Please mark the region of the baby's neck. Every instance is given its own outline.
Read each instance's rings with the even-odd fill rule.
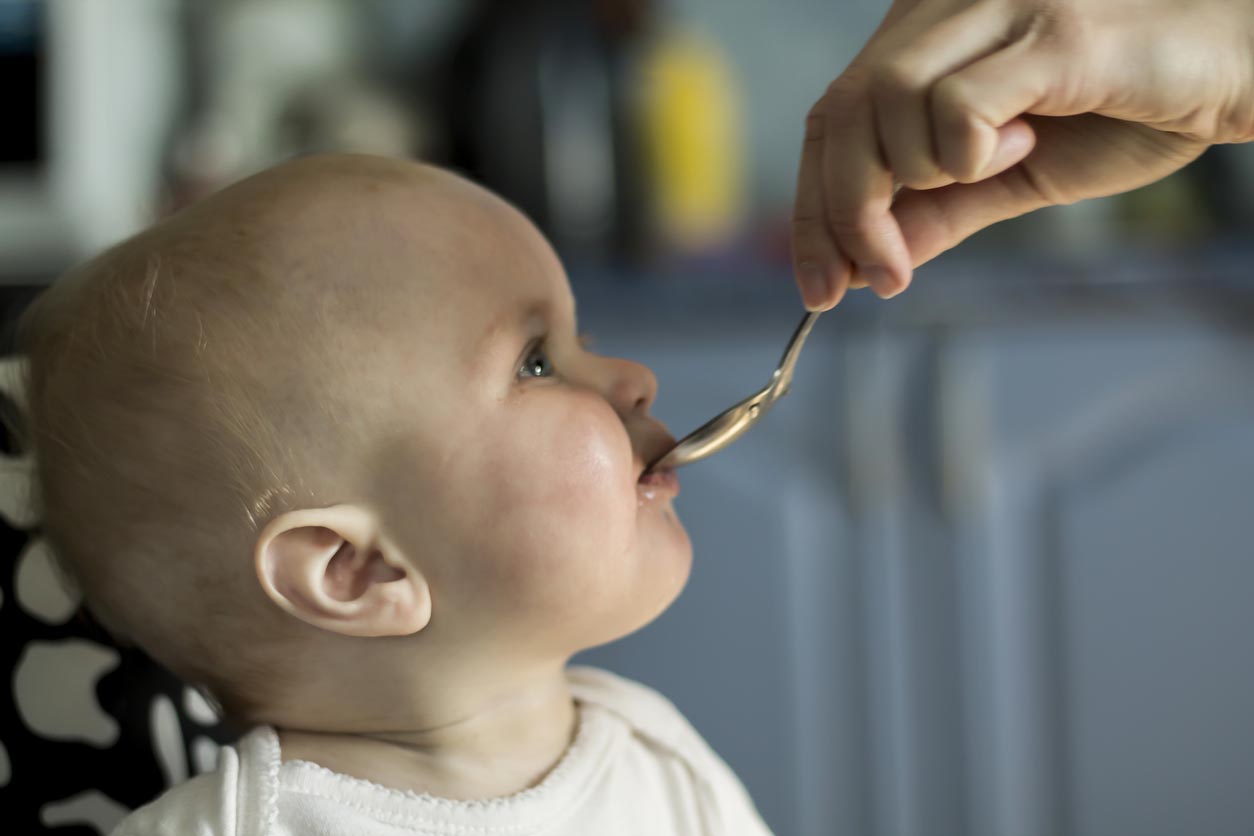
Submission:
[[[315,763],[333,771],[392,788],[459,800],[495,798],[510,795],[538,784],[562,758],[577,732],[577,713],[563,672],[558,680],[532,681],[503,698],[486,699],[463,716],[435,726],[344,732],[278,728],[282,761],[301,760]]]

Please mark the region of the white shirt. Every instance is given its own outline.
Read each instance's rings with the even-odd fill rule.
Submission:
[[[667,698],[648,687],[594,667],[570,667],[566,673],[578,708],[579,724],[574,741],[552,771],[538,785],[509,796],[489,800],[459,801],[389,788],[298,760],[281,762],[279,739],[272,726],[257,726],[233,746],[220,750],[218,768],[173,788],[120,823],[111,836],[287,836],[395,836],[400,833],[451,836],[670,836],[768,836],[769,832],[739,780]]]

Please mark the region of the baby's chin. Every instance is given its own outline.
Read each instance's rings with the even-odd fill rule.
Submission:
[[[653,496],[638,500],[634,540],[629,547],[628,571],[630,578],[621,588],[630,591],[619,600],[626,608],[615,621],[619,627],[611,641],[642,628],[662,614],[678,597],[688,580],[692,566],[693,552],[689,535],[672,505],[670,492],[653,490]]]
[[[655,621],[676,602],[686,584],[689,573],[690,561],[686,561],[681,565],[672,566],[666,583],[650,583],[648,595],[638,591],[632,598],[629,611],[619,611],[614,618],[604,620],[600,626],[603,630],[598,639],[579,648],[575,653],[614,642],[640,631]]]
[[[668,498],[657,497],[641,507],[638,522],[639,533],[638,550],[645,567],[656,575],[654,580],[660,590],[670,590],[670,596],[665,602],[666,607],[670,604],[686,584],[691,568],[693,552],[689,535]]]

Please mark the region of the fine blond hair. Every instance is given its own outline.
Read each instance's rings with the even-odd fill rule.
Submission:
[[[50,547],[97,620],[121,642],[138,644],[185,681],[205,687],[229,715],[247,716],[276,674],[267,641],[282,634],[278,617],[251,575],[250,551],[260,525],[278,511],[317,499],[302,479],[307,467],[285,439],[279,407],[258,361],[285,338],[284,317],[274,303],[282,277],[270,274],[258,245],[224,230],[153,229],[131,238],[71,271],[38,297],[19,322],[17,341],[24,363],[26,408],[20,434],[33,459],[32,501]]]

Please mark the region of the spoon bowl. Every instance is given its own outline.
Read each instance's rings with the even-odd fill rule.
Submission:
[[[646,472],[664,469],[674,469],[703,459],[723,449],[742,436],[765,416],[779,399],[790,390],[797,359],[819,313],[809,311],[803,318],[791,338],[778,366],[765,387],[720,413],[678,441],[672,448],[649,465]]]

